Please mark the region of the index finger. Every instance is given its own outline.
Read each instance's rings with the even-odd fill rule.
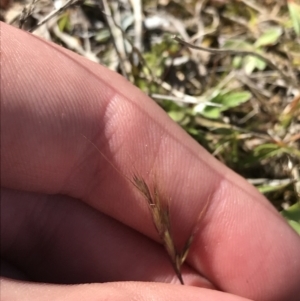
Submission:
[[[117,172],[81,135],[91,140],[122,174],[130,176],[137,169],[151,187],[153,179],[158,180],[163,202],[170,202],[172,230],[177,245],[183,245],[195,227],[198,227],[187,262],[222,290],[257,300],[295,300],[299,294],[298,280],[300,275],[299,238],[265,199],[243,179],[218,162],[169,119],[151,100],[119,76],[70,52],[25,33],[1,24],[2,46],[2,60],[7,60],[2,69],[2,88],[1,92],[2,110],[11,113],[1,115],[2,141],[2,184],[10,188],[51,193],[62,193],[79,198],[106,214],[159,241],[146,203],[132,185]],[[197,226],[199,215],[208,200],[210,206]],[[5,134],[3,129],[9,129]]]

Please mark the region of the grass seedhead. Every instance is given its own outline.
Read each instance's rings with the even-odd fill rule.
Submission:
[[[99,149],[96,145],[83,135],[83,137],[91,143],[110,165],[122,176],[130,182],[133,186],[137,188],[147,202],[149,210],[151,214],[154,225],[160,238],[169,257],[177,277],[182,285],[184,284],[181,271],[183,263],[184,263],[188,255],[188,253],[192,244],[194,236],[198,228],[196,227],[192,234],[189,237],[183,247],[182,250],[178,250],[175,244],[174,237],[172,233],[171,228],[170,212],[168,202],[162,198],[158,188],[155,184],[151,190],[141,175],[133,174],[132,178],[130,178],[119,171]],[[207,207],[208,203],[207,201],[205,208],[201,212],[197,220],[197,224],[205,211]]]
[[[177,276],[181,284],[184,284],[181,271],[183,263],[184,263],[187,257],[195,235],[198,229],[198,224],[201,219],[206,211],[209,203],[209,197],[203,209],[200,213],[197,219],[196,226],[192,233],[187,240],[183,248],[179,251],[176,247],[173,235],[171,230],[170,213],[168,204],[163,200],[161,199],[161,195],[156,185],[153,190],[153,194],[151,194],[150,190],[147,184],[143,178],[135,174],[134,174],[132,183],[141,193],[147,201],[149,209],[151,213],[153,222],[161,240],[170,258],[172,265]]]
[[[152,195],[147,184],[143,178],[135,174],[132,182],[134,186],[138,189],[147,201],[149,209],[150,210],[153,222],[161,240],[170,258],[172,265],[177,276],[181,284],[185,284],[184,283],[182,276],[181,268],[188,254],[191,245],[193,240],[194,235],[190,236],[184,246],[183,250],[180,252],[176,247],[173,235],[171,229],[170,214],[169,207],[164,200],[161,200],[159,191],[157,187],[154,187]]]

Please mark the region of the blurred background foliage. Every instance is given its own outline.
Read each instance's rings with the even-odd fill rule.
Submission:
[[[27,2],[1,0],[1,18],[6,22],[23,28],[74,51],[121,74],[155,100],[175,122],[219,160],[244,177],[261,191],[288,220],[292,227],[300,234],[300,178],[299,174],[300,150],[300,0],[262,0],[199,0],[182,1],[178,0],[66,0],[35,0]],[[195,46],[202,50],[191,48]]]

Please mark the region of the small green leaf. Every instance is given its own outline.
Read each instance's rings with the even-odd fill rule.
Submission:
[[[249,75],[256,69],[263,71],[266,67],[266,65],[265,61],[261,60],[258,58],[254,56],[246,56],[244,59],[243,63],[244,69],[246,74]]]
[[[232,64],[234,68],[240,68],[242,64],[243,60],[244,59],[240,56],[235,56],[232,61]]]
[[[234,49],[245,50],[254,51],[254,46],[249,43],[242,40],[234,39],[229,39],[227,40],[226,40],[223,46],[224,49]]]
[[[290,184],[288,183],[286,184],[278,185],[274,186],[276,185],[269,185],[269,184],[257,186],[257,188],[260,192],[264,194],[272,192],[279,191],[285,188]]]
[[[202,112],[199,113],[205,117],[213,119],[218,119],[220,116],[221,112],[221,108],[209,106],[210,107],[206,107]]]
[[[59,19],[58,24],[59,30],[62,32],[66,30],[70,29],[71,25],[70,24],[70,16],[68,12],[66,12],[62,14]]]
[[[289,11],[292,21],[295,32],[298,35],[296,36],[300,36],[300,5],[294,2],[292,2],[288,1],[288,7]]]
[[[300,235],[300,223],[298,223],[292,220],[288,220],[289,225]]]
[[[168,115],[174,120],[172,121],[179,122],[184,119],[185,115],[186,114],[182,111],[176,111],[172,110],[174,111],[170,111],[169,110]]]
[[[280,155],[286,153],[286,154],[300,156],[300,152],[297,148],[289,147],[284,147],[279,145],[275,143],[267,143],[258,146],[254,148],[253,153],[253,155],[257,158],[264,159],[269,158]]]
[[[298,203],[295,204],[287,209],[282,211],[281,213],[282,215],[288,222],[296,232],[300,235],[300,204]]]
[[[208,118],[216,119],[220,117],[221,112],[224,111],[228,110],[230,108],[236,107],[250,99],[252,95],[248,92],[247,91],[235,92],[231,92],[225,93],[224,91],[222,92],[218,91],[221,93],[216,93],[216,95],[214,98],[210,99],[210,102],[218,104],[219,105],[214,106],[210,105],[205,106],[204,109],[198,110],[196,105],[195,110],[202,115]]]
[[[230,108],[235,107],[247,101],[251,98],[252,94],[247,91],[243,91],[241,92],[230,92],[224,95],[223,95],[221,104],[222,103],[226,109]]]
[[[254,44],[257,48],[265,46],[273,45],[277,43],[279,39],[282,34],[282,28],[280,27],[274,27],[270,28],[263,33]]]
[[[100,29],[97,33],[95,37],[95,40],[98,42],[103,43],[107,41],[110,37],[110,33],[108,29],[106,28],[102,28],[104,29]]]

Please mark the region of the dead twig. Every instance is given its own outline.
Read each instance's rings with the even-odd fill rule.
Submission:
[[[298,202],[300,205],[300,168],[299,164],[295,164],[294,160],[291,159],[293,158],[288,158],[288,167],[290,174],[292,180],[294,185],[294,189],[297,196]]]
[[[277,71],[281,76],[287,83],[292,83],[297,86],[297,84],[294,79],[288,76],[271,61],[271,60],[264,56],[256,52],[252,51],[243,50],[225,49],[218,49],[199,46],[194,45],[187,42],[183,40],[176,36],[173,39],[180,43],[190,48],[199,50],[212,53],[213,54],[237,55],[242,56],[254,56],[261,60],[262,60],[271,68]]]
[[[114,17],[111,13],[107,0],[103,0],[101,1],[103,8],[103,10],[99,3],[99,7],[106,19],[108,27],[112,40],[115,50],[119,60],[120,67],[122,74],[126,79],[130,80],[131,67],[129,65],[127,61],[125,47],[123,39],[123,31],[121,27],[115,25],[118,23],[115,21]],[[117,9],[115,7],[115,12],[119,13],[118,12]],[[111,5],[115,4],[112,1]],[[120,29],[120,31],[117,30]]]
[[[28,18],[29,18],[32,13],[34,9],[35,5],[39,0],[32,0],[28,8],[25,5],[19,17],[19,28],[22,29],[24,24]]]
[[[64,11],[66,9],[75,4],[76,4],[82,0],[68,0],[67,2],[58,9],[54,10],[37,23],[36,25],[29,30],[29,32],[33,32],[41,26],[50,20],[50,19]]]

